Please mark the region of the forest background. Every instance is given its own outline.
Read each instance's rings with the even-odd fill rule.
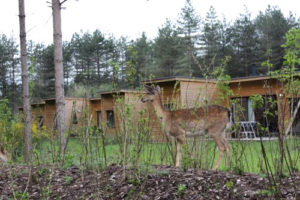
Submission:
[[[117,38],[110,34],[96,30],[92,32],[84,32],[74,33],[71,41],[64,41],[63,49],[64,63],[65,92],[67,97],[96,97],[98,91],[126,88],[137,88],[141,80],[163,77],[179,76],[184,77],[208,78],[213,71],[227,60],[225,73],[233,77],[264,75],[273,70],[277,70],[283,67],[284,57],[284,49],[285,35],[291,28],[299,28],[300,19],[296,19],[295,15],[284,16],[280,8],[270,6],[253,18],[247,9],[236,19],[232,22],[228,22],[224,16],[221,20],[214,8],[210,7],[205,18],[201,19],[199,14],[195,10],[189,0],[178,15],[178,19],[174,21],[168,20],[158,29],[158,35],[153,39],[149,39],[146,33],[142,33],[136,40],[129,40],[125,37]],[[27,45],[29,58],[28,63],[29,67],[31,102],[37,102],[44,98],[54,97],[54,69],[53,46],[33,41],[29,41]],[[0,98],[7,98],[14,113],[21,104],[21,77],[20,56],[18,42],[15,38],[0,33]]]

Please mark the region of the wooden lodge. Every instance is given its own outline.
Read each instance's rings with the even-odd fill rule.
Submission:
[[[32,104],[31,103],[32,121],[40,128],[44,128],[49,130],[57,128],[56,127],[56,107],[55,98],[50,98],[48,99],[43,99],[41,102]],[[80,119],[85,110],[87,106],[88,100],[84,98],[65,98],[65,105],[66,123],[68,128],[70,128],[74,129],[74,130],[82,124]],[[19,109],[22,111],[22,108]]]
[[[216,80],[209,80],[194,78],[172,77],[155,79],[142,82],[141,84],[154,85],[159,85],[162,92],[162,98],[163,104],[166,109],[173,110],[183,108],[191,108],[213,104],[218,104],[230,108],[234,114],[234,119],[242,124],[254,123],[258,122],[269,129],[269,133],[274,135],[279,132],[283,132],[288,125],[291,114],[291,95],[285,94],[283,83],[269,76],[257,76],[255,77],[235,78],[228,82],[228,87],[232,90],[232,94],[227,98],[222,98],[222,92],[217,86]],[[93,124],[89,124],[108,133],[114,133],[122,128],[123,121],[121,115],[125,105],[130,107],[133,119],[136,123],[141,116],[149,116],[149,127],[151,130],[151,135],[158,141],[163,140],[163,135],[160,129],[160,124],[152,108],[148,104],[143,104],[140,100],[144,93],[143,91],[127,90],[104,92],[99,93],[100,97],[87,99],[81,98],[65,98],[67,126],[74,125],[74,127],[79,125],[78,121],[85,109],[88,110],[88,117]],[[55,127],[55,99],[46,99],[38,104],[32,104],[32,111],[34,115],[34,119],[42,126],[49,128]],[[268,120],[265,119],[263,109],[253,109],[251,97],[255,95],[262,95],[264,107],[269,107],[269,112],[273,114],[268,116]],[[300,115],[298,112],[293,128],[294,132],[300,133]],[[294,99],[294,107],[300,96],[299,93]],[[145,112],[141,115],[141,110]],[[240,130],[243,132],[248,130]],[[240,111],[237,110],[240,106]]]
[[[132,113],[136,113],[145,108],[145,106],[140,100],[144,92],[140,91],[130,90],[121,90],[117,91],[99,92],[101,98],[93,98],[89,99],[90,105],[90,110],[93,121],[93,126],[105,128],[108,133],[112,133],[118,130],[120,122],[119,115],[118,111],[122,108],[119,107],[122,105],[132,105]]]

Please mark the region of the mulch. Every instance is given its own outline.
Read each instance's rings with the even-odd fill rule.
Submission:
[[[220,172],[196,169],[183,170],[178,168],[167,166],[155,166],[135,168],[124,168],[123,166],[114,164],[101,171],[89,170],[82,170],[76,166],[65,169],[51,166],[43,166],[33,167],[31,171],[28,166],[18,165],[13,165],[0,166],[0,199],[96,199],[134,199],[153,200],[200,199],[279,199],[300,199],[300,174],[296,174],[291,178],[286,177],[281,180],[280,194],[276,193],[266,177],[262,177],[255,174],[245,174],[239,175],[232,172]]]

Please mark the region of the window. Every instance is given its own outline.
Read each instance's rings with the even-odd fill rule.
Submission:
[[[74,112],[72,122],[74,124],[78,124],[78,120],[77,117],[76,112]]]
[[[239,121],[249,121],[248,118],[249,115],[248,110],[249,112],[248,107],[249,109],[248,102],[249,98],[247,97],[240,97],[236,98],[232,98],[231,100],[232,104],[232,110],[234,114],[234,120]]]
[[[243,97],[233,98],[231,99],[232,105],[232,110],[235,122],[236,121],[254,121],[259,122],[260,125],[269,129],[269,132],[277,132],[278,130],[278,121],[276,97],[275,95],[266,95],[262,96],[263,100],[263,104],[261,108],[252,109],[252,102],[250,98],[251,97]],[[267,116],[266,113],[270,113]]]
[[[258,109],[255,110],[255,113],[257,120],[263,127],[267,127],[270,133],[274,133],[278,132],[278,111],[277,100],[276,95],[265,95],[264,94],[263,99],[264,100],[262,108]]]
[[[108,110],[106,111],[107,117],[107,124],[108,128],[114,128],[115,126],[114,114],[113,110]]]
[[[101,127],[102,119],[101,115],[101,111],[96,111],[97,117],[97,127]]]

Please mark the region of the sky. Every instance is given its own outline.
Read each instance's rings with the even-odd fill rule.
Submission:
[[[157,34],[159,28],[169,19],[174,22],[178,19],[178,15],[185,4],[185,0],[68,0],[63,4],[62,17],[62,26],[63,40],[70,41],[73,34],[87,31],[92,32],[97,29],[106,34],[112,34],[117,38],[122,36],[126,36],[130,39],[134,39],[141,36],[144,31],[149,38],[154,38]],[[211,5],[215,8],[220,20],[224,15],[227,20],[233,20],[245,11],[245,6],[252,14],[253,18],[261,11],[265,11],[268,5],[277,6],[281,9],[285,16],[288,16],[290,11],[298,18],[300,17],[300,0],[191,0],[196,12],[204,19]],[[31,40],[48,44],[53,42],[52,29],[52,18],[49,0],[25,0],[26,25],[27,33],[27,40]],[[0,33],[4,33],[9,37],[19,38],[18,0],[0,0]]]

